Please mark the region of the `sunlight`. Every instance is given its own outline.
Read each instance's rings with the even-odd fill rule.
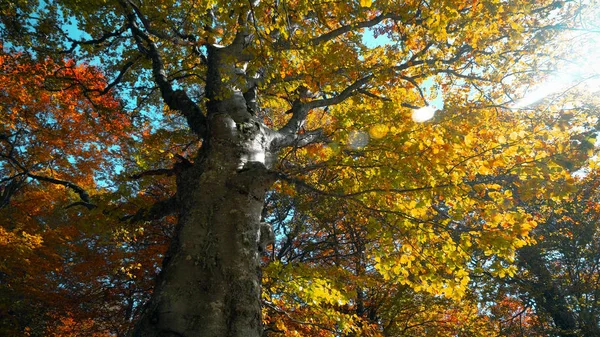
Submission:
[[[434,117],[435,111],[435,107],[431,106],[427,106],[414,110],[413,109],[412,118],[415,123],[416,122],[424,122]]]
[[[518,109],[524,108],[532,105],[542,100],[548,96],[566,89],[566,83],[564,80],[554,79],[542,85],[537,87],[532,91],[526,94],[523,98],[519,100],[514,104],[513,108]]]
[[[369,142],[369,134],[365,132],[361,131],[352,131],[348,136],[348,146],[353,149],[356,150],[365,147]]]
[[[570,90],[575,89],[590,94],[600,91],[600,13],[591,13],[587,23],[581,29],[568,30],[563,34],[564,48],[569,51],[568,65],[557,71],[547,82],[536,87],[531,91],[527,93],[513,105],[513,109],[520,109],[529,107],[542,101],[550,95],[565,93]]]

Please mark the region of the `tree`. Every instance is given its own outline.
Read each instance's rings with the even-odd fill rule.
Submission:
[[[508,322],[526,313],[536,321],[533,327],[544,335],[559,336],[593,336],[599,334],[598,311],[598,253],[597,196],[598,175],[594,169],[576,182],[576,187],[567,198],[555,200],[551,199],[541,199],[530,201],[528,206],[541,214],[544,220],[534,231],[536,244],[519,249],[517,255],[518,272],[515,276],[501,280],[491,280],[494,296],[503,295],[521,308]],[[489,302],[499,302],[494,299]]]
[[[122,300],[116,289],[127,288],[118,274],[111,277],[111,290],[103,276],[111,274],[125,254],[112,251],[111,235],[92,201],[92,197],[88,192],[98,187],[93,175],[111,162],[117,162],[121,159],[120,152],[126,153],[128,148],[126,140],[133,126],[119,108],[119,102],[111,95],[100,95],[92,90],[105,86],[104,78],[97,69],[69,61],[34,60],[24,54],[7,54],[1,51],[0,58],[1,105],[0,148],[2,182],[0,212],[0,249],[2,256],[0,271],[0,312],[3,318],[0,333],[4,335],[20,335],[26,332],[35,335],[47,335],[61,330],[60,322],[87,321],[86,328],[78,327],[78,334],[89,335],[100,326],[107,325],[106,320],[110,317],[112,326],[127,326],[127,319],[118,319],[110,308],[96,309],[102,306],[114,306]],[[104,301],[98,302],[97,295],[102,295]],[[99,180],[110,177],[95,176]]]
[[[470,254],[483,246],[491,263],[478,265],[503,274],[516,249],[529,242],[529,230],[536,226],[536,218],[512,206],[515,199],[499,185],[517,176],[534,184],[539,176],[556,179],[566,173],[559,164],[552,171],[543,166],[555,156],[572,157],[582,153],[564,148],[576,134],[548,127],[555,116],[544,116],[535,111],[524,111],[518,118],[506,112],[519,94],[517,83],[533,83],[557,50],[550,47],[561,27],[572,25],[579,7],[558,1],[504,3],[495,1],[346,1],[248,1],[141,2],[118,0],[112,1],[11,2],[2,7],[2,37],[9,49],[27,52],[39,62],[47,57],[101,65],[108,78],[107,84],[88,83],[70,73],[60,77],[92,102],[109,94],[121,96],[127,108],[107,111],[107,135],[93,143],[120,139],[120,132],[138,132],[121,162],[102,157],[104,164],[123,171],[120,177],[107,176],[103,183],[93,184],[108,167],[94,168],[84,174],[90,181],[78,184],[76,176],[43,179],[26,166],[16,170],[21,177],[61,185],[71,190],[72,206],[94,215],[128,222],[155,221],[174,214],[178,221],[152,295],[132,335],[138,336],[262,336],[261,302],[261,252],[274,238],[263,204],[276,180],[281,191],[293,185],[313,203],[326,195],[348,205],[347,212],[359,212],[360,231],[342,224],[340,230],[357,235],[352,253],[364,256],[352,269],[359,274],[367,268],[416,291],[457,298],[463,295],[469,280]],[[439,91],[444,97],[443,112],[427,125],[410,121],[411,112],[432,102]],[[129,211],[131,200],[158,185],[162,199],[140,211]],[[365,315],[361,285],[342,297]],[[72,163],[67,155],[52,171],[67,172]],[[176,182],[152,185],[151,178],[174,176]],[[579,124],[571,123],[572,130],[589,129],[591,121],[582,118]],[[386,37],[385,45],[374,45],[366,33]],[[3,181],[10,196],[15,179]],[[2,137],[5,146],[11,147],[13,134]],[[313,229],[300,224],[294,236]],[[102,115],[79,123],[93,125]],[[337,325],[336,329],[346,333],[353,329]]]

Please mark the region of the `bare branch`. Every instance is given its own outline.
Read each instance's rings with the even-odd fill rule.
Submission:
[[[284,147],[293,146],[297,148],[304,147],[311,144],[317,143],[330,142],[330,141],[324,133],[322,129],[318,129],[316,130],[309,131],[299,134],[290,134],[283,136],[281,136],[273,146],[274,148],[279,149]]]
[[[106,32],[100,37],[96,39],[84,40],[76,40],[71,38],[67,35],[64,37],[71,42],[71,47],[67,50],[60,51],[63,53],[72,53],[78,46],[83,45],[97,45],[103,43],[109,39],[115,37],[119,37],[122,33],[126,31],[126,27],[120,27],[117,31],[113,32]]]

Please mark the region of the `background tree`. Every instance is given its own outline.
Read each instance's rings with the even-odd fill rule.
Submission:
[[[101,199],[108,186],[102,182],[111,181],[115,175],[111,168],[127,158],[133,133],[144,130],[121,111],[119,102],[112,95],[100,94],[97,90],[105,85],[104,77],[97,69],[69,61],[34,60],[24,54],[8,54],[1,52],[0,59],[1,104],[0,149],[2,185],[0,244],[2,259],[0,270],[1,316],[0,333],[4,335],[44,335],[75,330],[77,335],[88,335],[100,331],[119,333],[126,330],[132,315],[121,310],[123,302],[139,300],[150,286],[149,282],[134,284],[125,274],[132,264],[150,263],[157,258],[156,253],[137,256],[136,261],[124,262],[136,247],[132,245],[126,250],[117,246],[122,241],[112,234],[110,224],[92,199]]]
[[[276,261],[264,271],[271,296],[265,298],[270,315],[285,315],[289,326],[313,316],[321,321],[313,326],[339,335],[367,331],[390,334],[403,332],[393,300],[375,305],[377,294],[368,294],[382,279],[396,295],[407,289],[429,295],[420,302],[443,304],[431,296],[459,299],[466,294],[470,269],[481,268],[498,275],[512,274],[515,250],[530,242],[529,232],[539,219],[520,207],[511,191],[502,187],[517,178],[535,188],[542,179],[553,181],[571,174],[566,164],[587,156],[586,148],[569,145],[595,127],[596,121],[581,114],[562,129],[552,128],[559,116],[534,110],[510,112],[523,84],[539,81],[561,50],[554,47],[560,30],[574,25],[585,7],[554,1],[500,3],[493,1],[382,1],[334,2],[292,1],[228,3],[219,1],[145,2],[124,1],[11,2],[2,7],[2,35],[10,52],[25,51],[39,63],[70,57],[73,68],[83,62],[101,65],[109,81],[91,84],[71,74],[55,76],[69,86],[51,89],[62,93],[77,87],[86,102],[120,94],[126,107],[113,107],[103,116],[86,115],[84,108],[73,115],[89,117],[76,124],[96,126],[105,117],[107,124],[94,133],[101,137],[78,150],[109,141],[97,167],[76,172],[86,179],[86,184],[67,174],[77,158],[66,155],[54,165],[52,178],[31,173],[30,165],[13,168],[11,132],[2,139],[8,153],[2,167],[33,181],[58,184],[73,193],[67,211],[89,226],[118,223],[128,242],[118,247],[127,256],[113,257],[125,277],[154,274],[157,262],[173,215],[177,221],[153,294],[132,334],[139,336],[261,336],[261,251],[273,238],[268,221],[279,220],[270,258]],[[123,281],[118,294],[126,325],[147,294],[147,287]],[[418,124],[410,120],[413,111],[432,102],[441,93],[445,104],[432,123]],[[277,195],[274,202],[292,197],[292,211],[283,217],[273,212],[280,207],[263,207],[264,199]],[[107,272],[89,276],[101,285],[112,288],[117,281],[103,277]],[[384,45],[374,45],[365,33],[386,36]],[[290,298],[298,305],[297,316],[285,314]],[[14,178],[3,181],[8,195],[14,195]],[[103,248],[85,240],[81,245],[92,252]],[[36,219],[34,231],[45,228],[46,218]],[[57,116],[45,122],[69,126]],[[323,281],[324,274],[339,276],[336,282]],[[44,162],[43,154],[32,154],[31,161]],[[8,115],[19,119],[27,112],[18,110]],[[21,210],[7,198],[10,211]],[[127,143],[117,150],[110,141]],[[49,149],[62,149],[62,144],[50,144]],[[456,317],[466,317],[467,306]],[[144,247],[152,250],[143,260]],[[288,289],[277,288],[283,279]],[[422,315],[422,321],[438,320]],[[548,195],[562,191],[548,189]]]
[[[522,309],[504,317],[508,331],[513,322],[527,316],[537,318],[533,328],[546,335],[559,336],[592,336],[598,334],[598,262],[597,193],[597,173],[591,170],[586,177],[577,182],[577,189],[567,198],[563,200],[542,199],[531,201],[529,207],[542,215],[544,220],[534,231],[536,240],[536,244],[518,249],[517,262],[519,269],[515,276],[502,280],[493,279],[491,285],[492,291],[483,293],[495,296],[502,296]],[[497,298],[488,297],[488,301],[499,302]]]

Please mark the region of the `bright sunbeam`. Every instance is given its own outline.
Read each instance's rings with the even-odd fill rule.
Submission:
[[[589,93],[594,93],[600,91],[600,28],[600,17],[599,13],[592,13],[588,23],[581,28],[566,31],[562,37],[564,42],[565,50],[569,51],[567,65],[560,69],[546,82],[536,87],[531,91],[527,92],[524,96],[513,105],[513,109],[520,109],[529,107],[542,101],[550,95],[564,93],[569,90],[574,89]]]
[[[531,92],[527,93],[524,97],[515,103],[513,107],[516,109],[519,109],[527,107],[542,100],[546,97],[552,94],[559,92],[564,89],[565,85],[565,81],[553,80],[538,87]]]

